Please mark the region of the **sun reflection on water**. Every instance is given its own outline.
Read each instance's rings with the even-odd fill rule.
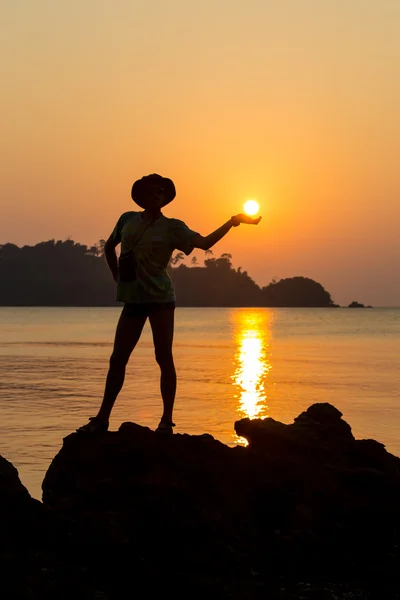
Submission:
[[[269,345],[271,316],[267,310],[252,309],[244,311],[238,311],[234,314],[235,330],[235,343],[236,349],[234,361],[234,371],[232,379],[236,392],[235,397],[239,400],[236,409],[239,418],[266,418],[268,414],[266,380],[271,368],[271,364],[268,353]],[[247,444],[246,440],[236,436],[236,442]]]

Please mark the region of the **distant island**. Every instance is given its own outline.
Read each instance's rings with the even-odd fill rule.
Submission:
[[[112,280],[103,254],[104,240],[91,247],[68,240],[50,240],[31,246],[22,247],[9,243],[0,246],[0,276],[2,283],[0,290],[0,306],[115,306],[115,284]],[[245,270],[233,268],[230,254],[225,253],[216,259],[211,251],[207,251],[203,266],[199,265],[196,256],[190,260],[190,267],[182,263],[184,256],[180,251],[171,258],[169,273],[175,286],[178,306],[194,307],[337,307],[328,291],[319,283],[307,277],[299,276],[271,281],[266,287],[259,287]],[[353,302],[351,307],[363,307],[359,303]]]
[[[348,306],[348,308],[373,308],[370,306],[365,306],[365,305],[355,301],[352,301]]]

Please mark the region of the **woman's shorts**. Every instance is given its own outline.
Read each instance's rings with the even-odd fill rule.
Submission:
[[[125,303],[124,308],[123,306],[122,314],[127,317],[147,317],[162,310],[175,310],[175,302],[165,302],[163,303]]]

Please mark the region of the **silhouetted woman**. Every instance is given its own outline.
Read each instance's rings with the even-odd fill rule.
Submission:
[[[105,256],[114,279],[117,283],[117,300],[124,303],[116,330],[114,345],[107,376],[103,400],[97,416],[89,418],[89,423],[78,429],[79,432],[92,433],[107,430],[111,411],[124,382],[126,366],[132,352],[140,338],[145,323],[148,317],[152,331],[156,359],[161,371],[160,385],[164,411],[156,431],[172,433],[173,421],[173,411],[176,389],[176,375],[172,351],[174,324],[175,294],[172,282],[166,271],[174,249],[189,255],[195,247],[206,251],[227,234],[230,229],[244,223],[257,225],[262,217],[255,219],[243,214],[233,216],[219,228],[205,237],[190,229],[180,220],[164,216],[160,210],[172,201],[177,193],[172,180],[153,173],[138,180],[132,186],[131,197],[144,211],[130,211],[122,214],[105,245]],[[115,249],[121,243],[121,253],[118,261]]]

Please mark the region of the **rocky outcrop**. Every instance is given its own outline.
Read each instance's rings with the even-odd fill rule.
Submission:
[[[72,597],[92,599],[93,584],[87,576],[85,567],[79,564],[68,551],[71,539],[77,539],[77,533],[74,523],[61,515],[55,514],[41,503],[31,497],[19,479],[17,470],[4,458],[0,456],[0,570],[1,574],[0,589],[1,597],[10,600],[68,600]]]
[[[40,523],[39,530],[31,530],[31,549],[36,543],[46,562],[47,576],[30,569],[32,598],[65,598],[75,590],[74,597],[116,600],[132,596],[154,598],[167,594],[179,598],[251,599],[255,598],[366,599],[376,592],[380,598],[393,598],[400,583],[400,461],[375,440],[355,440],[350,427],[336,408],[328,404],[315,404],[288,425],[269,419],[252,421],[244,419],[235,423],[236,433],[247,438],[249,446],[229,448],[208,435],[164,437],[134,423],[124,423],[119,430],[91,437],[76,433],[69,435],[51,465],[43,483],[43,505],[31,499],[10,469],[0,501],[8,512],[18,508],[9,498],[15,493],[23,498],[20,508],[26,521]]]

